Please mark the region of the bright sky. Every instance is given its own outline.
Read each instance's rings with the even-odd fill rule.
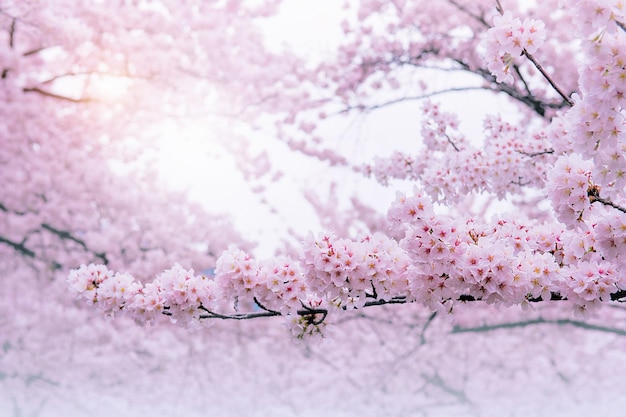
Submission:
[[[322,230],[311,207],[300,197],[302,185],[316,189],[323,195],[327,189],[318,185],[334,179],[340,182],[340,190],[350,195],[356,191],[364,201],[384,212],[395,196],[395,188],[382,189],[368,180],[360,179],[348,171],[344,176],[336,169],[328,169],[326,165],[288,151],[274,140],[267,140],[261,133],[253,142],[262,144],[286,175],[264,193],[253,195],[249,193],[231,155],[219,151],[218,146],[212,152],[210,134],[205,126],[186,126],[184,130],[174,132],[189,146],[180,146],[181,142],[162,148],[162,171],[178,189],[189,187],[192,197],[206,205],[212,211],[223,211],[232,215],[236,226],[248,238],[262,242],[255,254],[263,257],[272,256],[277,243],[290,227],[303,235],[310,231],[316,233]],[[375,155],[388,155],[394,150],[416,150],[419,145],[419,117],[421,102],[409,102],[382,109],[365,117],[358,116],[350,120],[331,120],[322,129],[325,136],[331,139],[336,148],[363,161],[370,161]],[[287,0],[278,17],[267,22],[266,29],[269,45],[273,48],[289,47],[309,58],[318,59],[333,52],[334,47],[343,34],[340,28],[340,13],[342,2],[337,0]],[[483,108],[473,116],[467,111],[477,106],[468,106],[468,95],[463,93],[436,98],[445,102],[445,108],[466,115],[462,121],[467,132],[480,133],[484,111],[496,113],[502,108],[497,99],[486,102],[482,96]],[[429,82],[442,88],[449,86],[449,79],[437,74],[429,78]],[[205,152],[214,154],[210,161],[205,158]],[[412,187],[401,190],[410,193]]]

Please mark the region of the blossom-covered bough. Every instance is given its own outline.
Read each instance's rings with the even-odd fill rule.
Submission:
[[[197,274],[178,265],[143,283],[129,274],[111,271],[105,265],[84,265],[69,274],[69,287],[82,298],[111,314],[125,314],[143,323],[169,319],[192,327],[216,319],[246,319],[277,316],[287,317],[295,336],[317,334],[329,318],[344,311],[378,305],[417,302],[437,311],[453,313],[458,303],[481,302],[510,306],[552,301],[571,304],[573,311],[586,312],[601,304],[626,300],[626,138],[623,107],[626,93],[626,55],[625,6],[619,1],[571,1],[556,16],[574,21],[582,52],[571,62],[577,62],[578,85],[563,88],[553,72],[561,73],[558,62],[548,62],[555,45],[548,45],[554,23],[515,15],[496,1],[492,6],[493,26],[487,30],[480,48],[488,72],[475,63],[455,58],[457,66],[501,84],[499,89],[541,117],[544,123],[530,123],[526,116],[517,125],[494,115],[484,121],[485,142],[479,148],[460,131],[455,115],[442,111],[436,103],[425,103],[422,133],[425,149],[417,156],[398,153],[390,159],[379,158],[370,167],[354,167],[386,183],[391,178],[409,179],[417,184],[411,196],[399,192],[387,213],[388,231],[350,240],[331,233],[308,236],[296,257],[260,261],[232,246],[219,257],[213,274]],[[482,220],[459,211],[463,197],[472,192],[487,192],[502,198],[513,196],[528,198],[527,189],[548,200],[552,209],[530,218],[519,213]],[[488,20],[452,0],[448,3],[466,12],[482,25]],[[546,44],[546,59],[539,58]]]

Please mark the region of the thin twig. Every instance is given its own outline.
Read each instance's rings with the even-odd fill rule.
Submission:
[[[474,86],[470,87],[459,87],[436,91],[415,96],[408,96],[395,99],[385,102],[369,106],[364,105],[352,106],[348,106],[336,114],[343,114],[355,109],[368,112],[374,110],[407,101],[414,101],[421,100],[435,96],[449,93],[460,92],[475,90],[493,90],[489,87],[481,86]]]
[[[536,319],[509,323],[502,323],[491,325],[486,325],[475,327],[471,327],[467,328],[458,326],[453,327],[452,334],[469,333],[477,333],[493,331],[501,329],[521,328],[533,325],[546,324],[554,324],[562,326],[572,326],[582,328],[588,330],[593,330],[610,333],[622,336],[626,336],[626,330],[610,327],[597,325],[575,320],[568,319],[548,320],[541,318]]]
[[[74,103],[79,103],[92,102],[96,100],[88,98],[83,98],[77,99],[57,94],[41,89],[37,87],[27,87],[23,88],[23,92],[35,92],[43,95],[48,97],[55,98],[60,100],[67,101]]]
[[[553,154],[554,152],[553,148],[548,150],[531,153],[523,151],[517,150],[517,152],[521,154],[530,157],[534,157],[549,154]]]
[[[620,206],[607,199],[602,198],[598,196],[590,196],[590,199],[591,203],[599,202],[600,203],[614,208],[624,213],[626,213],[626,208]]]
[[[569,96],[566,95],[563,91],[556,83],[552,78],[545,70],[539,62],[535,59],[533,55],[529,53],[525,48],[521,53],[528,58],[534,65],[549,83],[557,92],[571,108],[574,104],[574,103]]]

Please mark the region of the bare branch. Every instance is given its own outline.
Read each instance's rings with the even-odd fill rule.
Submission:
[[[14,40],[16,25],[16,20],[17,19],[13,18],[9,30],[9,45],[12,50],[14,46]]]
[[[452,331],[451,334],[470,333],[477,333],[488,332],[503,329],[521,328],[534,325],[541,325],[546,324],[562,326],[571,326],[589,330],[591,330],[615,334],[621,336],[626,336],[626,330],[617,328],[592,324],[581,321],[568,319],[547,320],[542,318],[517,322],[503,323],[473,327],[465,327],[455,326]]]
[[[17,243],[5,238],[1,236],[0,237],[0,243],[2,243],[6,244],[11,247],[15,250],[26,256],[31,258],[35,258],[36,256],[35,252],[25,247],[23,243]]]
[[[542,155],[551,154],[555,153],[554,152],[553,148],[548,150],[531,153],[526,152],[517,150],[517,152],[523,155],[530,157],[534,157]]]
[[[255,298],[255,302],[263,311],[229,314],[216,313],[201,306],[199,307],[208,314],[199,316],[202,319],[207,319],[216,318],[226,320],[240,320],[269,317],[281,316],[285,314],[272,310],[265,307]],[[308,317],[309,324],[318,325],[322,323],[326,318],[329,310],[320,308],[310,308],[303,305],[303,308],[297,311],[297,314],[302,317]],[[404,304],[412,302],[405,297],[395,297],[389,300],[382,300],[369,301],[365,303],[364,308],[392,304]],[[611,301],[620,301],[626,297],[626,290],[620,289],[610,295]],[[458,298],[458,301],[469,302],[477,302],[481,300],[469,295],[463,295]],[[421,338],[424,338],[424,334],[430,324],[436,316],[436,313],[432,313],[422,330]],[[568,299],[557,293],[552,293],[549,301],[560,301]],[[547,301],[540,297],[535,298],[526,298],[530,302],[538,302]],[[520,327],[519,323],[499,325],[500,326]],[[452,333],[459,333],[467,330],[457,329]],[[529,321],[528,324],[534,324],[536,321]],[[321,318],[316,317],[321,314]],[[341,309],[346,310],[345,306]],[[163,313],[168,315],[168,312]],[[491,328],[486,329],[491,331]]]
[[[109,263],[106,254],[107,253],[91,251],[85,241],[76,237],[67,231],[61,230],[54,227],[44,222],[41,226],[43,229],[48,231],[63,239],[69,240],[81,246],[84,250],[93,254],[97,257],[102,261],[105,266]]]
[[[566,95],[560,87],[556,83],[552,78],[545,70],[539,62],[535,59],[533,55],[529,53],[525,48],[521,53],[528,58],[534,65],[549,83],[557,92],[570,107],[571,107],[575,104],[570,97]]]
[[[486,27],[490,26],[484,18],[485,17],[481,16],[475,14],[470,11],[464,6],[458,3],[457,1],[453,0],[448,0],[448,3],[452,4],[454,6],[459,10],[465,13],[476,20]]]
[[[436,91],[415,96],[408,96],[395,99],[369,106],[363,105],[353,106],[349,106],[337,113],[338,114],[343,114],[355,109],[359,111],[364,111],[368,112],[407,101],[417,101],[444,94],[476,90],[486,90],[493,91],[490,87],[480,86],[472,86],[470,87],[459,87]]]
[[[420,374],[425,381],[458,399],[462,403],[471,403],[463,391],[455,389],[446,384],[441,377],[437,371],[433,377],[424,373]]]
[[[425,333],[430,325],[434,320],[437,315],[436,311],[431,314],[426,322],[422,328],[420,335],[420,338],[421,344],[426,344]]]
[[[589,195],[589,196],[591,203],[599,202],[600,203],[614,208],[624,213],[626,213],[626,208],[620,206],[607,199],[602,198],[598,196],[593,195]]]
[[[74,103],[80,103],[93,102],[97,100],[89,98],[83,98],[77,99],[70,97],[65,96],[56,94],[48,91],[43,90],[38,87],[27,87],[23,88],[23,92],[35,92],[43,95],[48,97],[55,98],[60,100],[67,101]]]
[[[267,312],[274,313],[278,315],[280,315],[280,313],[276,311],[267,308],[256,298],[258,297],[254,297],[254,301],[257,306],[263,310]]]
[[[496,9],[500,14],[504,14],[504,9],[501,4],[500,1],[501,0],[496,0]]]

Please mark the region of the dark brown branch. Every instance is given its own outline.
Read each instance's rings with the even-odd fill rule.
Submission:
[[[227,320],[241,320],[268,317],[282,316],[283,314],[277,311],[271,310],[266,308],[254,298],[255,303],[264,311],[258,312],[227,314],[216,313],[200,305],[200,309],[208,313],[200,316],[200,319],[208,319],[215,318]],[[298,316],[307,318],[309,324],[318,325],[322,323],[326,318],[328,313],[328,309],[316,308],[310,308],[304,305],[303,308],[297,311]],[[365,303],[364,308],[368,307],[385,305],[390,304],[405,304],[411,302],[405,297],[401,296],[386,300],[382,300],[369,301]],[[620,289],[610,295],[611,301],[620,301],[626,297],[626,290]],[[470,295],[460,295],[457,300],[464,302],[475,302],[482,300]],[[536,320],[527,322],[520,322],[512,324],[501,324],[496,326],[513,327],[520,327],[520,323],[536,324]],[[557,293],[552,293],[549,301],[555,301],[566,300],[566,298]],[[433,312],[422,330],[422,338],[426,330],[437,314]],[[530,302],[539,302],[546,301],[540,297],[535,298],[526,298]],[[454,333],[466,332],[471,330],[455,329]],[[495,330],[496,328],[488,328],[484,331],[491,330]],[[316,317],[321,314],[321,318]],[[542,323],[545,321],[541,321],[537,323]],[[345,306],[342,310],[346,310]]]
[[[496,9],[501,15],[504,14],[504,9],[501,4],[499,0],[496,0]]]
[[[534,65],[549,83],[557,92],[570,107],[571,107],[575,104],[570,97],[566,95],[560,87],[556,83],[552,78],[545,70],[541,64],[535,59],[533,55],[529,53],[525,48],[521,53],[528,58]]]
[[[267,317],[280,316],[281,314],[277,312],[264,311],[262,312],[240,313],[228,315],[219,314],[207,309],[201,305],[199,308],[207,313],[199,316],[200,319],[206,319],[215,318],[227,320],[241,320],[257,318],[263,317]]]
[[[620,206],[607,199],[602,198],[598,196],[592,195],[590,194],[589,196],[591,203],[599,202],[600,203],[614,208],[624,213],[626,213],[626,208]]]
[[[256,305],[263,310],[267,312],[274,313],[278,315],[280,315],[280,313],[276,311],[267,308],[256,298],[258,297],[254,297],[253,299]]]
[[[542,155],[551,154],[555,153],[554,152],[553,148],[548,150],[531,153],[517,150],[517,152],[523,155],[530,157],[534,157]]]
[[[447,139],[448,143],[452,145],[452,146],[456,152],[460,152],[460,150],[457,146],[447,134],[444,134],[444,135]]]
[[[23,92],[35,92],[43,95],[49,97],[57,99],[74,103],[83,103],[96,101],[89,98],[82,98],[78,99],[57,94],[41,89],[37,87],[27,87],[23,88]]]
[[[513,68],[518,78],[522,83],[524,87],[524,89],[527,95],[532,95],[532,93],[528,84],[522,74],[518,65],[513,65]]]
[[[28,51],[24,53],[23,54],[24,57],[27,57],[38,53],[51,47],[52,46],[48,46],[44,47],[41,47]]]
[[[14,38],[16,26],[16,19],[14,18],[13,17],[9,31],[9,45],[12,50],[14,46]]]
[[[620,290],[616,292],[611,294],[610,296],[612,301],[622,301],[622,299],[626,298],[626,290]]]
[[[544,102],[531,95],[524,94],[516,89],[515,87],[510,85],[496,82],[496,77],[491,74],[491,72],[483,68],[472,69],[468,64],[458,59],[454,59],[454,62],[461,66],[461,69],[478,75],[491,84],[494,85],[490,90],[504,93],[516,100],[531,108],[535,112],[542,117],[545,117],[546,112],[546,108],[553,108],[558,109],[563,107],[563,102],[556,103]]]

